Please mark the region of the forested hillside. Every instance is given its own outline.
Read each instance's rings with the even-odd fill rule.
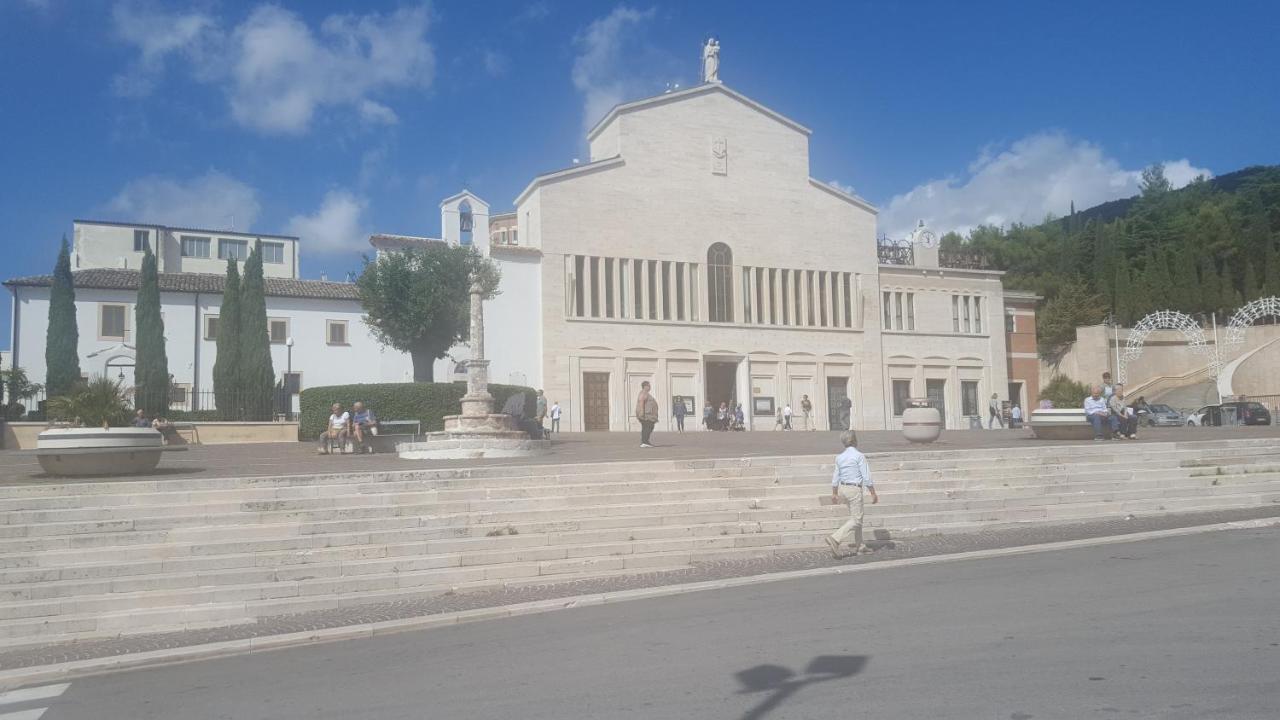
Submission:
[[[1198,179],[1182,189],[1171,190],[1159,165],[1144,171],[1142,195],[1032,226],[1016,225],[1008,229],[981,226],[964,238],[952,232],[943,238],[943,247],[960,247],[986,255],[995,266],[1007,272],[1006,287],[1034,291],[1046,298],[1038,318],[1041,356],[1052,357],[1073,339],[1076,325],[1096,324],[1111,315],[1127,326],[1154,310],[1172,309],[1208,319],[1210,313],[1218,313],[1218,322],[1250,299],[1280,294],[1280,166],[1254,167],[1212,180]]]

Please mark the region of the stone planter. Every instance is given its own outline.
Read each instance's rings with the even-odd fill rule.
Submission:
[[[941,414],[935,407],[909,407],[904,410],[902,418],[902,429],[904,437],[909,441],[915,443],[930,443],[936,441],[940,437],[943,425]]]
[[[1088,421],[1082,408],[1071,408],[1067,409],[1037,409],[1032,411],[1029,422],[1034,435],[1039,439],[1058,440],[1091,440],[1093,436],[1092,427]]]
[[[45,430],[38,435],[36,455],[42,468],[48,475],[63,476],[133,475],[151,472],[157,467],[162,452],[166,450],[161,433],[153,428],[58,428]]]

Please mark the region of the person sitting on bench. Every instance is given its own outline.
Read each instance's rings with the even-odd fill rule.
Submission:
[[[376,436],[378,432],[378,422],[372,410],[366,408],[363,402],[357,401],[353,406],[352,427],[357,448],[362,452],[373,452],[372,445],[366,445],[367,436]]]
[[[317,453],[328,454],[332,444],[336,444],[341,453],[344,449],[349,436],[350,414],[344,411],[339,403],[334,403],[331,408],[331,412],[325,432],[320,435]]]

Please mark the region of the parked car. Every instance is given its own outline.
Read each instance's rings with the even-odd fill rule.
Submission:
[[[1148,404],[1142,418],[1142,422],[1148,426],[1154,427],[1159,426],[1182,426],[1186,420],[1181,412],[1165,404]]]
[[[1271,415],[1265,406],[1260,403],[1252,401],[1234,401],[1215,405],[1205,406],[1187,416],[1186,422],[1187,426],[1221,426],[1225,418],[1229,424],[1256,425],[1270,425],[1272,421]]]

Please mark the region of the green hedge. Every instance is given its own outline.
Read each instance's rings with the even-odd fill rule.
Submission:
[[[466,390],[466,383],[377,383],[311,387],[300,392],[300,435],[303,440],[315,439],[325,429],[332,404],[339,403],[348,412],[355,401],[362,401],[381,421],[402,420],[417,420],[421,422],[423,432],[443,430],[443,416],[461,413],[460,401]],[[525,413],[532,416],[535,408],[535,391],[529,387],[491,384],[487,387],[494,398],[494,412],[500,411],[510,396],[521,391],[526,394]]]
[[[1055,409],[1082,408],[1084,398],[1090,395],[1091,388],[1085,384],[1071,379],[1062,375],[1055,375],[1050,382],[1040,389],[1040,400],[1048,399],[1052,402]]]

